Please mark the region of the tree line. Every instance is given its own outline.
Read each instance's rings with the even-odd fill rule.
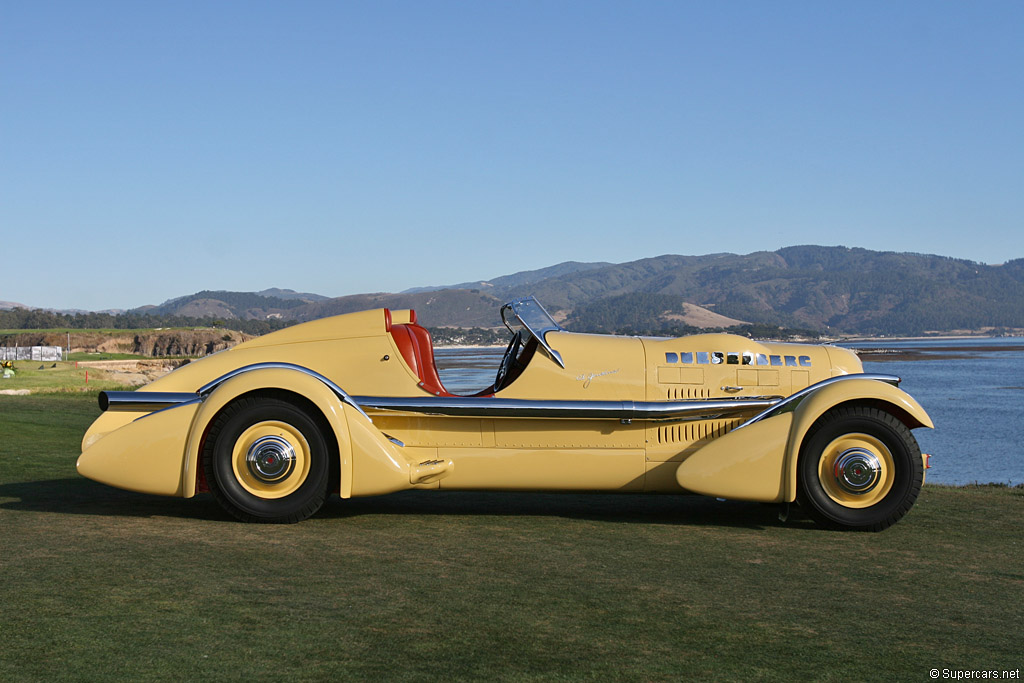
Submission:
[[[95,312],[63,313],[38,309],[20,309],[0,310],[0,330],[24,330],[43,329],[47,330],[104,329],[132,329],[213,327],[233,330],[253,335],[261,335],[293,325],[295,321],[276,319],[263,320],[223,319],[210,317],[200,318],[172,315],[156,315],[144,313],[109,313]]]

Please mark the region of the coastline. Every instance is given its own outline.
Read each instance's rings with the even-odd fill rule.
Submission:
[[[995,346],[989,345],[977,345],[961,344],[917,346],[911,345],[898,347],[881,345],[874,347],[854,348],[846,347],[855,352],[861,360],[879,362],[930,360],[957,360],[974,358],[981,354],[1000,352],[1024,352],[1024,340],[1018,344],[1008,344]]]
[[[937,337],[864,337],[833,339],[825,339],[815,342],[802,342],[830,344],[848,348],[858,354],[862,359],[875,361],[937,359],[960,359],[972,357],[980,353],[1003,352],[1024,352],[1024,337],[1007,336],[1003,337],[989,337],[973,335],[953,336]],[[481,345],[477,344],[464,345],[447,343],[435,345],[433,349],[447,351],[470,349],[492,350],[505,348],[504,344]],[[1010,343],[999,345],[953,343],[946,345],[932,343],[915,345],[915,342],[962,342],[970,340],[984,341],[998,339],[1019,339],[1020,343]],[[853,347],[849,344],[872,344],[872,346]],[[777,340],[757,340],[771,343]]]
[[[1009,339],[1020,338],[1024,344],[1024,334],[1010,334],[996,335],[984,333],[964,333],[960,334],[950,333],[943,334],[912,336],[880,336],[860,335],[834,338],[835,340],[847,343],[862,343],[879,341],[896,342],[934,341],[953,340],[964,340],[975,339],[980,340]]]
[[[467,345],[449,344],[440,344],[433,347],[435,351],[440,350],[450,350],[473,349],[502,349],[506,348],[506,344],[498,345],[483,345],[471,344]]]

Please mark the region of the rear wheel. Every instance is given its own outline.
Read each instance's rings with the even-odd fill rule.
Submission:
[[[216,419],[204,446],[204,465],[207,481],[216,499],[230,514],[244,521],[279,523],[297,522],[314,514],[322,505],[327,496],[329,479],[329,451],[320,426],[315,419],[300,407],[274,396],[252,395],[243,398],[227,406]]]
[[[830,528],[877,531],[891,526],[909,510],[918,496],[923,480],[923,465],[919,447],[908,427],[890,413],[868,406],[838,407],[828,412],[812,427],[804,441],[798,465],[798,494],[801,507],[818,522]]]

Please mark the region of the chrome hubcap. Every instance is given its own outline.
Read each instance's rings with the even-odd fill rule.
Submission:
[[[250,474],[261,482],[272,484],[284,480],[293,470],[296,463],[296,456],[294,448],[287,440],[277,436],[264,436],[253,442],[246,453],[246,464]]]
[[[836,481],[841,489],[852,494],[865,494],[872,490],[880,481],[882,467],[878,457],[869,450],[857,447],[849,449],[841,453],[835,462],[834,473]]]

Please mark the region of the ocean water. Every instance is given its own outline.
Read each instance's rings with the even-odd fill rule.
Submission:
[[[925,352],[922,360],[864,362],[865,371],[897,375],[904,379],[900,387],[918,400],[936,424],[935,430],[921,429],[913,430],[923,452],[933,454],[927,480],[935,483],[958,484],[995,482],[1016,485],[1024,481],[1024,351],[1005,349],[1024,343],[1021,338],[981,339],[849,344],[873,348],[913,349]],[[945,359],[928,359],[929,350],[952,347],[985,349],[964,351],[965,358]]]
[[[933,456],[927,478],[929,482],[951,484],[992,483],[1024,484],[1024,351],[1007,348],[1024,345],[1022,338],[995,339],[934,340],[897,342],[875,341],[845,345],[853,347],[912,350],[922,352],[920,360],[869,361],[864,363],[865,371],[897,375],[903,378],[902,388],[918,400],[936,423],[935,430],[921,429],[913,431],[923,451]],[[439,348],[435,355],[444,386],[454,393],[469,394],[483,389],[492,384],[503,348]],[[963,358],[929,358],[930,354],[940,355],[948,348],[959,348]]]

